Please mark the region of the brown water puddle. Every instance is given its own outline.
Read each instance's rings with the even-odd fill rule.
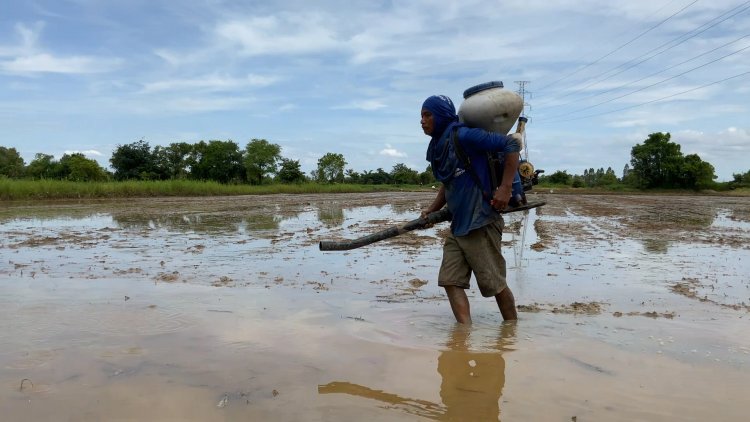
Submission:
[[[4,420],[356,420],[746,420],[750,375],[750,286],[748,198],[538,195],[549,203],[537,212],[508,216],[505,242],[510,281],[519,305],[521,320],[504,325],[493,302],[470,293],[475,324],[469,328],[454,325],[448,305],[435,283],[445,225],[348,252],[319,252],[316,244],[323,239],[354,238],[415,217],[433,198],[430,193],[279,196],[0,205],[0,405]]]

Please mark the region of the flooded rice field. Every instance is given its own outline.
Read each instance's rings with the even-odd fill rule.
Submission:
[[[293,195],[0,204],[0,407],[3,421],[191,420],[349,421],[353,420],[560,421],[747,421],[750,407],[750,198],[691,196],[560,195],[540,192],[530,199],[547,201],[543,208],[507,215],[504,241],[509,280],[520,311],[517,323],[503,323],[493,299],[482,298],[474,287],[469,293],[475,323],[468,327],[456,325],[447,301],[436,281],[447,223],[346,252],[320,252],[319,241],[351,239],[417,218],[434,197],[432,192],[371,194]]]

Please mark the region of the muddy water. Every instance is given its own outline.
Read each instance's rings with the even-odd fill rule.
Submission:
[[[745,421],[749,412],[750,378],[750,199],[711,197],[590,196],[537,195],[549,203],[538,211],[507,216],[505,240],[510,282],[521,312],[517,324],[502,323],[494,302],[470,291],[474,326],[456,327],[445,299],[435,282],[445,224],[348,252],[319,252],[319,240],[354,238],[415,217],[433,199],[430,192],[353,195],[277,196],[0,205],[0,407],[3,420],[343,420],[552,420]]]

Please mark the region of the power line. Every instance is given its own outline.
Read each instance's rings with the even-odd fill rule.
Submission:
[[[621,45],[603,56],[569,74],[566,75],[540,88],[542,90],[572,76],[589,67],[597,63],[607,57],[611,55],[635,41],[669,20],[680,13],[698,2],[700,0],[695,0],[693,1],[665,19],[639,34],[634,38]]]
[[[595,79],[588,84],[567,93],[558,98],[564,98],[582,91],[587,88],[609,79],[626,71],[658,55],[670,50],[675,47],[682,44],[700,34],[733,17],[750,9],[750,1],[747,1],[742,4],[733,8],[710,20],[697,28],[658,46],[639,56],[625,63],[611,69],[594,77]],[[646,58],[629,66],[626,65],[634,62],[643,57],[655,51],[657,52]],[[600,78],[622,67],[627,66],[619,72],[610,75],[604,78]],[[674,44],[660,51],[656,51],[672,43]],[[570,103],[572,101],[558,105],[559,107]],[[721,19],[712,24],[710,24],[718,19]],[[688,37],[683,39],[679,41],[682,37]],[[737,11],[740,7],[742,9]]]
[[[599,103],[556,116],[551,116],[551,118],[563,117],[575,113],[593,108],[633,94],[655,86],[668,81],[684,75],[693,71],[699,69],[723,59],[739,53],[750,48],[750,45],[745,47],[698,66],[697,66],[686,71],[668,78],[652,84],[635,90]],[[748,37],[746,36],[742,38]]]
[[[577,120],[609,114],[642,106],[678,96],[695,91],[746,75],[750,75],[750,71],[742,73],[703,85],[663,97],[645,102],[621,108],[604,112],[573,118],[567,119],[551,120],[545,123],[553,123],[561,121],[570,121]]]
[[[729,42],[693,57],[689,59],[663,69],[638,79],[604,91],[580,98],[577,101],[598,97],[607,93],[621,89],[630,85],[633,85],[644,80],[662,73],[674,68],[682,65],[719,50],[725,47],[738,42],[750,36],[749,34]],[[565,103],[554,106],[556,107],[561,107],[576,101],[577,100],[572,100]]]

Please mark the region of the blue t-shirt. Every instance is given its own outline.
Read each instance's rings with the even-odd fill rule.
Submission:
[[[502,217],[490,204],[489,198],[485,199],[482,194],[483,190],[492,196],[493,191],[490,186],[488,163],[486,157],[486,152],[496,152],[504,154],[520,151],[520,145],[511,137],[475,128],[470,128],[460,123],[451,123],[437,141],[432,141],[428,149],[428,159],[431,163],[434,176],[444,184],[447,205],[453,216],[451,227],[452,233],[456,236],[466,236],[470,231],[484,226]],[[470,159],[472,168],[482,184],[482,188],[477,186],[470,172],[456,155],[451,138],[451,133],[454,127],[458,127],[457,140],[464,152]],[[520,178],[516,172],[518,182],[513,185],[520,189]]]

